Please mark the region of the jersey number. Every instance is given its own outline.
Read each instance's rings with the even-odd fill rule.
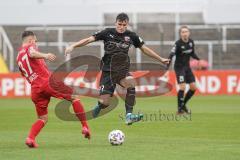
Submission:
[[[21,58],[22,62],[20,61],[18,63],[19,66],[21,70],[22,70],[25,77],[30,77],[28,76],[32,74],[32,72],[33,72],[31,67],[29,61],[27,54],[25,54],[22,58],[22,60]],[[26,61],[27,66],[26,67],[28,68],[24,68],[22,63],[23,61]],[[29,71],[29,75],[27,71],[27,69]]]

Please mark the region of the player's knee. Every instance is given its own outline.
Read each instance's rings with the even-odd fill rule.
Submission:
[[[136,83],[135,79],[132,78],[130,82],[130,87],[134,88],[136,85]]]
[[[44,122],[46,124],[48,121],[48,115],[45,115],[37,117]]]
[[[109,103],[103,103],[99,101],[98,102],[98,106],[102,109],[104,109],[108,107],[109,105]]]
[[[120,82],[121,85],[126,88],[134,88],[136,86],[136,82],[134,78],[130,76],[128,77],[127,77]]]
[[[190,90],[194,92],[195,92],[197,88],[195,87],[191,87]]]
[[[112,95],[106,94],[105,95],[101,95],[99,100],[99,104],[100,103],[106,106],[109,106],[110,102],[110,96]]]
[[[134,81],[128,81],[125,85],[126,88],[134,88],[136,85]]]
[[[186,87],[184,84],[180,84],[182,85],[179,85],[179,89],[184,91]]]
[[[195,91],[196,91],[197,88],[195,84],[191,84],[193,85],[190,85],[190,90]]]
[[[135,82],[131,82],[129,86],[129,88],[135,88],[136,85]]]

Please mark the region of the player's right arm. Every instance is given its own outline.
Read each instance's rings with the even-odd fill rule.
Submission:
[[[108,30],[106,29],[104,29],[104,30],[96,32],[91,36],[87,38],[81,40],[73,44],[66,48],[65,52],[65,56],[66,55],[72,52],[75,48],[84,46],[90,43],[101,40],[105,40],[106,34]]]
[[[71,45],[65,49],[65,55],[66,55],[72,52],[75,48],[84,46],[97,40],[95,38],[94,36],[90,36],[90,37],[83,39]]]
[[[171,50],[171,51],[168,58],[170,60],[168,65],[167,66],[168,68],[171,64],[172,58],[176,55],[177,49],[177,43],[175,43]]]
[[[32,47],[30,47],[29,50],[29,56],[30,58],[39,59],[45,59],[50,61],[54,61],[56,57],[54,54],[50,53],[43,53],[36,50]]]
[[[175,43],[171,50],[171,51],[168,58],[171,60],[172,60],[172,58],[176,55],[177,49],[177,43]]]

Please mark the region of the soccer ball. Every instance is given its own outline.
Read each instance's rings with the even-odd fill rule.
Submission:
[[[124,133],[120,130],[114,130],[110,132],[108,136],[109,143],[112,145],[122,145],[122,144],[124,141],[125,137]]]

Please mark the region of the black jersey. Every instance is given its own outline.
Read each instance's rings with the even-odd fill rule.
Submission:
[[[172,58],[175,54],[176,58],[174,68],[183,67],[189,67],[190,65],[189,66],[190,57],[194,58],[195,59],[199,60],[199,58],[196,54],[194,48],[194,41],[191,39],[190,38],[188,42],[184,42],[182,39],[178,39],[180,40],[176,41],[174,46],[171,51],[169,58],[172,59]]]
[[[96,41],[101,40],[103,40],[104,44],[104,50],[105,52],[101,62],[102,62],[102,70],[105,71],[119,71],[124,70],[122,69],[128,70],[130,65],[130,60],[128,54],[129,49],[133,44],[135,48],[141,48],[144,43],[144,41],[134,32],[127,30],[123,33],[118,33],[115,28],[107,28],[103,30],[98,32],[97,32],[92,36],[94,36]]]

